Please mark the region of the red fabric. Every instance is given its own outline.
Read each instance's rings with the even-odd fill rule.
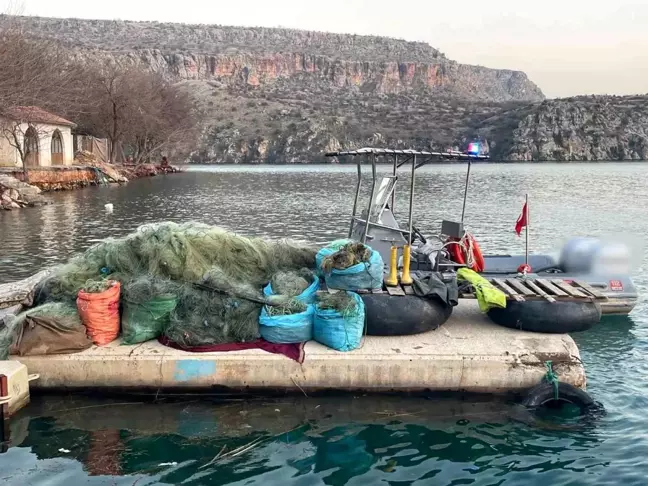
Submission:
[[[305,343],[289,344],[276,344],[260,339],[251,342],[241,343],[231,343],[216,345],[205,345],[193,347],[186,347],[170,341],[166,336],[162,336],[158,339],[161,344],[169,347],[189,352],[205,353],[208,352],[220,352],[237,351],[249,349],[260,349],[275,354],[281,354],[302,364],[305,358],[304,349]]]
[[[518,236],[522,235],[521,234],[522,229],[527,226],[528,222],[528,216],[527,203],[525,203],[523,207],[522,212],[517,221],[515,226],[515,230]]]

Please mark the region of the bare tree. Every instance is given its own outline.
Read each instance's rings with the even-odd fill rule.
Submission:
[[[0,88],[0,132],[18,152],[24,168],[32,150],[25,140],[41,139],[44,134],[39,133],[39,119],[29,116],[40,108],[75,121],[81,130],[110,139],[110,160],[115,161],[117,148],[121,145],[131,152],[138,162],[146,161],[162,151],[172,149],[176,150],[195,141],[199,120],[194,111],[191,96],[164,79],[162,75],[132,66],[108,65],[99,67],[84,64],[82,59],[74,60],[63,47],[49,40],[24,35],[19,21],[10,16],[0,16]],[[19,110],[20,116],[1,116]]]
[[[200,121],[199,115],[194,108],[190,95],[179,88],[166,82],[160,77],[154,76],[141,79],[139,85],[139,91],[144,95],[140,98],[146,101],[146,106],[141,106],[137,111],[137,116],[133,116],[133,123],[127,143],[133,149],[135,161],[140,162],[148,161],[153,156],[165,151],[173,150],[177,152],[182,152],[183,148],[195,144],[197,138]]]
[[[73,62],[63,47],[48,40],[24,35],[19,23],[14,22],[12,17],[3,14],[0,18],[0,79],[0,107],[35,106],[63,115],[69,115],[87,108],[87,88],[79,74],[79,66]]]
[[[28,119],[16,118],[12,115],[8,115],[5,113],[0,113],[1,118],[0,123],[0,135],[7,141],[9,145],[15,149],[20,159],[26,182],[28,179],[28,167],[31,160],[37,165],[39,151],[40,141],[45,137],[47,133],[42,126]]]
[[[17,151],[27,178],[27,162],[29,157],[34,155],[40,140],[48,133],[39,122],[43,122],[43,110],[48,110],[63,116],[73,117],[79,113],[90,108],[87,86],[78,75],[79,70],[60,45],[44,40],[25,36],[19,24],[10,16],[2,15],[0,19],[0,65],[4,68],[0,69],[0,135]]]
[[[110,160],[114,161],[117,147],[121,145],[131,153],[137,163],[148,161],[154,155],[171,146],[176,148],[190,140],[194,140],[199,120],[193,109],[193,104],[189,95],[163,79],[161,75],[133,67],[123,67],[112,65],[88,74],[88,84],[98,105],[95,109],[79,117],[83,128],[98,135],[107,137],[111,141]]]

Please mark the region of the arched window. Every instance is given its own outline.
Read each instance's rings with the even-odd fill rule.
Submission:
[[[64,159],[63,142],[61,133],[59,130],[55,130],[52,136],[51,145],[51,157],[52,165],[61,165],[64,163]]]
[[[38,135],[34,127],[29,127],[25,133],[24,140],[24,148],[25,160],[24,162],[26,166],[39,166],[39,152]]]

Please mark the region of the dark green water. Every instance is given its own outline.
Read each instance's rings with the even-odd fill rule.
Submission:
[[[575,336],[588,376],[588,392],[605,406],[607,414],[586,421],[567,418],[536,420],[507,402],[443,399],[357,397],[299,398],[220,403],[214,399],[191,397],[154,404],[139,399],[114,401],[75,397],[38,398],[11,422],[12,440],[6,453],[0,455],[0,485],[149,485],[153,484],[322,485],[360,484],[419,485],[509,485],[648,484],[648,307],[644,299],[629,318],[608,318],[591,330]],[[55,205],[40,209],[0,213],[0,281],[22,278],[107,236],[124,234],[147,221],[194,219],[231,228],[243,233],[310,239],[324,242],[345,233],[349,214],[354,173],[352,168],[205,168],[181,175],[136,181],[124,187],[98,188],[54,195]],[[648,231],[648,164],[475,165],[466,221],[486,252],[523,252],[523,240],[514,236],[513,227],[526,192],[531,196],[532,244],[534,251],[555,251],[569,235],[626,235],[644,240]],[[417,181],[417,223],[426,233],[434,232],[442,218],[460,216],[464,169],[456,166],[426,167]],[[210,463],[224,446],[229,450],[248,444],[254,445],[242,454]],[[635,280],[643,293],[648,289],[648,278],[641,272],[648,260],[642,252]],[[106,216],[102,208],[107,201],[115,205],[115,213]]]

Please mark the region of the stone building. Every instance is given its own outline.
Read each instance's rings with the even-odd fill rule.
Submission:
[[[76,125],[70,121],[37,107],[29,106],[22,106],[0,110],[0,166],[23,167],[20,152],[16,146],[20,146],[25,156],[25,165],[29,167],[40,167],[68,165],[73,164],[74,154],[72,130]]]

